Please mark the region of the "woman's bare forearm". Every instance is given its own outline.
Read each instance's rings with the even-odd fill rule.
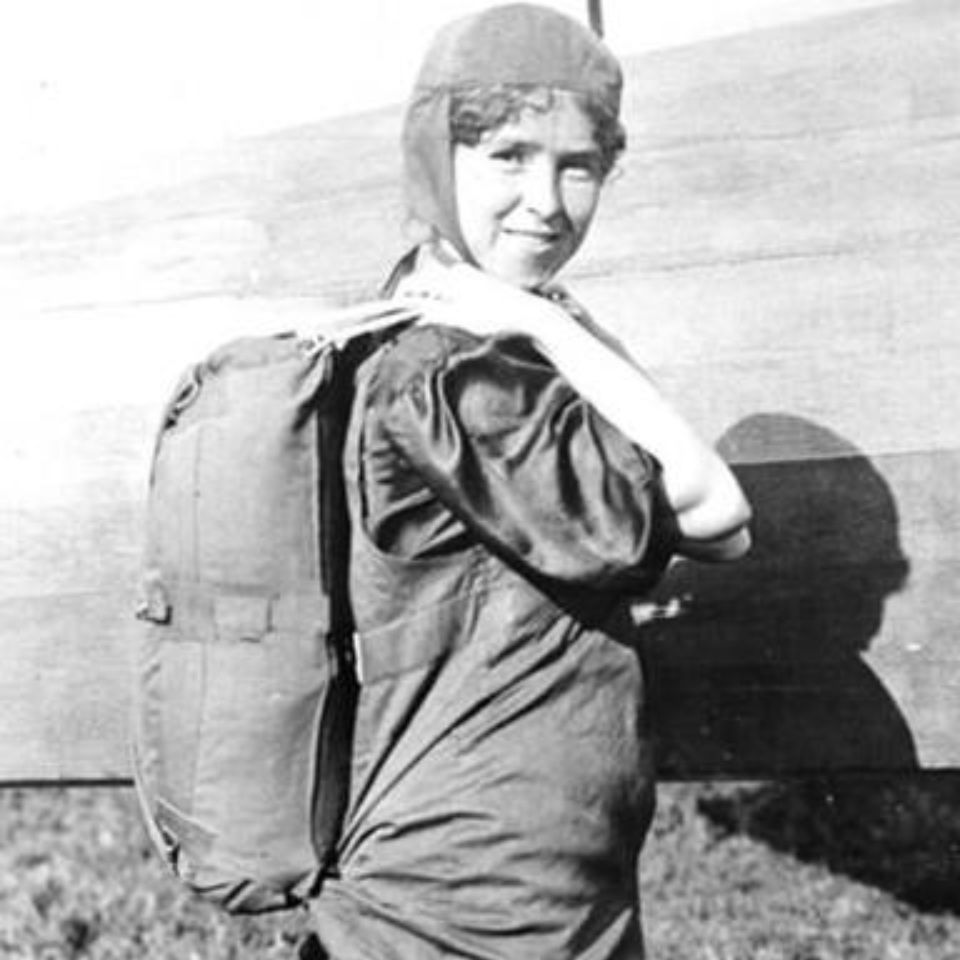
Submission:
[[[413,278],[406,295],[427,295],[426,319],[459,326],[484,336],[513,331],[531,336],[577,392],[634,443],[649,451],[662,464],[665,493],[677,517],[681,536],[681,552],[699,559],[732,559],[748,550],[750,509],[735,477],[719,455],[705,443],[667,400],[644,371],[610,335],[579,320],[548,299],[509,286],[460,263],[450,267],[430,267]]]
[[[661,462],[666,495],[677,516],[682,538],[690,541],[691,552],[699,545],[702,559],[727,559],[744,552],[750,546],[746,526],[750,518],[750,507],[729,467],[677,412],[642,369],[560,310],[540,320],[534,334],[542,349],[578,393],[632,441],[648,450]]]

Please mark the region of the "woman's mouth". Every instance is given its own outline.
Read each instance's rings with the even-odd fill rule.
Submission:
[[[533,246],[547,247],[555,245],[561,240],[562,235],[555,231],[515,229],[509,229],[504,232],[510,237]]]

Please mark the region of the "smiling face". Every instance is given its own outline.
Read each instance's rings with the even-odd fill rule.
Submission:
[[[471,257],[480,268],[505,281],[527,289],[536,289],[551,279],[580,247],[594,216],[604,178],[604,158],[595,136],[594,124],[574,94],[556,90],[547,109],[526,108],[514,119],[482,134],[475,145],[456,143],[452,151],[456,203],[461,235]]]

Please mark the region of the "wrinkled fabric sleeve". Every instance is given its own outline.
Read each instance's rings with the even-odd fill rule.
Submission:
[[[383,358],[376,379],[377,411],[389,440],[435,494],[482,541],[510,561],[547,578],[596,589],[632,592],[648,588],[661,575],[676,542],[675,521],[663,495],[659,465],[651,455],[628,440],[575,392],[525,337],[478,338],[451,328],[427,327],[408,332]]]

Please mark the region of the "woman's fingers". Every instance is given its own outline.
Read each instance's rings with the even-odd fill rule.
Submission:
[[[463,328],[481,335],[512,332],[538,337],[544,323],[563,315],[562,309],[542,298],[493,278],[466,264],[443,266],[429,264],[407,279],[398,294],[420,303],[429,302],[431,315],[436,321]]]

